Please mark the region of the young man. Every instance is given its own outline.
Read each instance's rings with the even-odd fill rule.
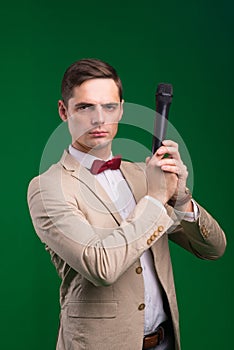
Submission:
[[[62,281],[60,293],[61,314],[57,350],[78,350],[83,349],[94,350],[133,350],[150,349],[163,350],[180,349],[178,312],[168,242],[168,238],[202,259],[216,259],[224,253],[226,243],[224,234],[216,221],[198,204],[191,197],[186,188],[187,170],[180,157],[178,146],[174,141],[166,140],[152,157],[146,159],[146,164],[138,164],[121,161],[119,157],[113,158],[111,148],[123,111],[122,84],[115,70],[108,64],[98,60],[88,59],[76,62],[66,70],[62,83],[62,100],[58,102],[59,116],[67,123],[73,141],[58,163],[51,166],[48,171],[32,180],[28,192],[28,199],[30,212],[36,232],[51,254],[52,260]],[[170,157],[163,157],[167,153]]]

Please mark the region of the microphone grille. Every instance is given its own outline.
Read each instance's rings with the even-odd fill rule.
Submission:
[[[173,88],[172,84],[163,83],[159,83],[157,88],[156,95],[159,95],[171,97],[173,96]]]

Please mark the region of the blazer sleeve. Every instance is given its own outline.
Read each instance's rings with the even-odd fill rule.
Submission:
[[[141,256],[143,252],[151,247],[167,230],[174,223],[167,212],[150,201],[143,197],[136,206],[131,216],[113,229],[113,228],[103,238],[99,233],[97,229],[88,222],[84,214],[79,208],[74,198],[67,199],[57,182],[55,178],[42,175],[33,179],[30,184],[28,190],[28,203],[31,216],[35,230],[41,241],[75,270],[81,274],[95,285],[109,285],[113,283]]]
[[[198,257],[202,259],[213,260],[217,259],[223,255],[225,251],[226,247],[226,239],[225,235],[223,231],[216,220],[201,206],[196,202],[198,206],[200,215],[196,222],[191,222],[184,220],[179,223],[169,236],[169,239],[173,241]]]

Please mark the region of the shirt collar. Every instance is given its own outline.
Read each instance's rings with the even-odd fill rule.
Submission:
[[[98,158],[88,153],[83,153],[85,152],[80,151],[72,146],[73,145],[69,145],[69,149],[68,150],[71,155],[72,156],[83,166],[88,169],[91,169],[91,167],[93,163],[93,161],[97,159],[102,160],[101,158]],[[113,156],[111,151],[111,153],[110,155],[105,161],[112,159]]]

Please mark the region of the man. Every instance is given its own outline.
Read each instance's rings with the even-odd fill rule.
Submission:
[[[36,232],[50,253],[54,264],[62,281],[60,292],[61,315],[57,346],[57,350],[78,350],[83,349],[94,350],[133,350],[150,349],[163,350],[180,349],[178,314],[172,270],[168,245],[168,238],[200,258],[207,259],[216,259],[224,253],[226,243],[224,234],[216,221],[198,204],[192,199],[186,188],[187,170],[180,157],[178,146],[174,141],[166,140],[153,156],[146,159],[146,164],[137,164],[120,161],[119,157],[112,159],[111,146],[123,112],[122,84],[114,68],[102,61],[91,59],[77,61],[68,68],[64,75],[62,83],[62,99],[58,104],[59,116],[67,123],[73,141],[58,163],[51,166],[48,171],[31,181],[28,192],[28,200],[31,215]]]

